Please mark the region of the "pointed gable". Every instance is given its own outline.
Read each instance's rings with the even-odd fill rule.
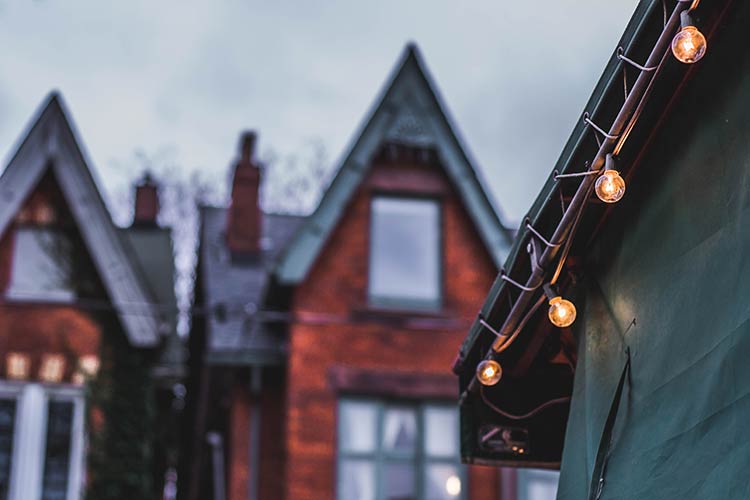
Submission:
[[[451,182],[455,187],[495,264],[500,267],[508,252],[512,239],[511,231],[504,227],[493,204],[483,188],[476,169],[462,146],[416,47],[409,45],[386,89],[368,117],[318,207],[298,233],[279,262],[275,272],[277,281],[283,285],[292,285],[301,282],[307,274],[333,229],[341,218],[347,203],[364,178],[375,154],[383,143],[390,142],[429,147],[436,150]]]
[[[0,234],[5,233],[26,199],[45,174],[52,170],[102,281],[131,343],[136,346],[151,347],[158,342],[160,320],[153,305],[154,301],[138,266],[134,261],[132,253],[120,236],[101,197],[88,163],[81,149],[72,125],[67,116],[60,96],[54,92],[49,97],[0,177]]]

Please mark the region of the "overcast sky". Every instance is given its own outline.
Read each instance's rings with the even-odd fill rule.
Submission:
[[[261,156],[282,158],[303,155],[314,144],[322,143],[333,168],[409,40],[417,43],[470,152],[489,183],[490,191],[510,222],[520,220],[549,173],[637,3],[633,0],[492,1],[396,0],[267,1],[229,0],[206,2],[159,0],[0,0],[0,151],[5,160],[32,114],[52,88],[61,90],[97,171],[110,195],[123,190],[142,167],[134,151],[196,171],[224,186],[241,129],[258,129]]]

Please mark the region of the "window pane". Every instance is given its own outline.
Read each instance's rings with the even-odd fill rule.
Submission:
[[[554,471],[527,469],[519,469],[517,474],[518,482],[518,496],[519,500],[554,500],[556,497],[559,472]]]
[[[371,453],[375,451],[376,447],[377,409],[375,405],[369,402],[347,401],[341,401],[339,408],[339,446],[341,451],[348,452]]]
[[[376,302],[391,299],[402,299],[393,305],[424,305],[437,306],[440,299],[440,244],[439,211],[438,203],[432,200],[380,197],[373,200],[372,204],[369,291],[371,299]]]
[[[14,234],[14,253],[12,259],[11,281],[7,292],[10,297],[18,299],[36,299],[70,301],[74,298],[70,277],[71,255],[69,242],[61,233],[38,228],[19,228]]]
[[[426,500],[454,500],[462,497],[463,486],[460,473],[457,466],[448,464],[437,464],[435,465],[428,465],[425,472],[425,482]]]
[[[413,409],[403,408],[390,408],[385,411],[384,419],[383,442],[383,449],[387,452],[405,453],[412,454],[414,453],[416,442],[417,424],[416,413]]]
[[[15,399],[2,399],[0,402],[0,500],[6,500],[8,497],[8,493],[10,482],[10,468],[13,449],[13,441],[15,422],[16,403]]]
[[[375,500],[375,467],[373,463],[367,460],[353,459],[346,459],[341,461],[338,477],[338,500]]]
[[[385,493],[385,500],[413,500],[416,498],[415,485],[415,472],[412,463],[392,463],[385,465],[384,470],[383,486]]]
[[[73,418],[73,403],[69,401],[50,401],[48,405],[47,435],[44,467],[42,500],[65,500],[67,493],[67,488],[70,459],[72,422]]]
[[[458,413],[456,409],[451,407],[443,407],[434,406],[425,408],[425,452],[428,456],[439,457],[451,457],[458,456]]]

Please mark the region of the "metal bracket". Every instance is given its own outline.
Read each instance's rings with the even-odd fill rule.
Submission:
[[[592,121],[588,112],[584,112],[583,121],[597,131],[602,135],[608,139],[614,140],[620,136],[616,135],[612,135],[606,132]]]
[[[624,50],[622,47],[618,47],[617,52],[617,58],[644,72],[652,72],[656,70],[658,66],[654,66],[648,67],[641,65],[624,55]]]

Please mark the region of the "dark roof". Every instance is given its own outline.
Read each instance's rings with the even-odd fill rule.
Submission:
[[[51,170],[56,178],[102,281],[131,343],[136,346],[155,347],[160,339],[160,327],[164,320],[153,305],[155,300],[137,260],[132,257],[128,246],[120,236],[103,201],[92,172],[60,96],[53,92],[48,98],[21,141],[0,179],[0,234],[6,230],[24,201],[45,173]],[[137,306],[138,312],[132,313]]]
[[[262,214],[261,253],[255,258],[233,259],[226,245],[225,232],[227,208],[201,207],[200,255],[199,260],[201,285],[204,296],[203,306],[206,316],[208,362],[221,363],[275,363],[283,360],[284,350],[283,340],[268,329],[265,323],[258,321],[257,311],[263,308],[264,296],[270,273],[274,267],[280,251],[284,249],[305,218],[298,216],[271,214]]]
[[[177,320],[177,305],[175,291],[175,269],[171,230],[167,228],[155,227],[129,227],[120,229],[121,235],[132,249],[135,260],[139,266],[150,290],[155,298],[159,308],[164,312],[165,320],[169,325],[168,332],[175,332]]]
[[[187,351],[184,339],[177,332],[178,309],[175,291],[175,264],[171,229],[161,227],[135,226],[120,229],[121,236],[131,248],[152,293],[156,300],[166,325],[162,330],[165,335],[158,361],[153,372],[158,379],[172,383],[185,375],[185,362],[187,358]]]
[[[435,149],[448,176],[459,194],[487,249],[498,268],[506,258],[512,241],[512,232],[502,224],[492,200],[484,190],[475,162],[471,160],[462,144],[416,47],[410,44],[389,83],[356,137],[350,150],[337,170],[337,174],[316,210],[298,233],[280,260],[275,272],[278,283],[284,286],[297,284],[303,280],[344,211],[347,203],[364,178],[375,154],[384,143],[393,142]]]

